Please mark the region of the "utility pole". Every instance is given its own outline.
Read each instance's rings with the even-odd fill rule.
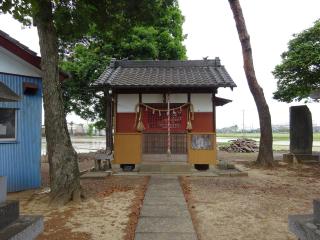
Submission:
[[[70,123],[71,130],[70,128],[70,135],[73,136],[74,135],[73,131],[73,127],[74,123],[72,120]]]
[[[242,113],[242,128],[243,138],[244,136],[244,130],[245,132],[244,127],[245,123],[244,125],[245,114],[245,110],[243,108]]]

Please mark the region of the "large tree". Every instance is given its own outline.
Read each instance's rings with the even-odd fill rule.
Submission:
[[[5,0],[0,3],[0,12],[8,13],[21,22],[26,25],[34,24],[37,28],[38,32],[41,56],[41,64],[43,87],[43,96],[48,159],[49,163],[50,181],[50,195],[53,203],[63,204],[71,200],[75,200],[79,199],[81,195],[80,176],[79,171],[77,154],[72,146],[67,128],[62,94],[60,74],[58,67],[59,57],[58,53],[59,39],[75,39],[79,38],[91,28],[93,19],[97,19],[97,14],[101,10],[96,2],[84,0],[73,1],[69,0],[50,1],[50,0]],[[108,14],[104,13],[99,20],[103,23]],[[103,1],[105,11],[107,3]]]
[[[320,89],[320,20],[317,20],[311,28],[307,29],[296,35],[294,37],[288,44],[288,50],[281,55],[282,59],[281,63],[275,67],[273,74],[278,79],[277,86],[277,90],[274,94],[274,98],[281,101],[286,102],[299,101],[303,99],[309,99],[309,97],[312,92]]]
[[[182,30],[182,25],[184,20],[176,0],[155,0],[147,3],[143,1],[139,1],[140,5],[136,8],[137,14],[133,14],[131,9],[126,16],[121,9],[114,8],[113,15],[117,19],[116,24],[104,29],[94,27],[89,30],[85,38],[77,42],[72,42],[64,41],[67,46],[63,60],[61,62],[61,67],[72,76],[70,80],[64,82],[63,86],[65,103],[67,112],[73,112],[85,119],[96,121],[97,128],[105,128],[105,123],[104,118],[105,112],[103,95],[96,92],[96,89],[91,88],[90,84],[96,80],[108,64],[111,58],[121,59],[126,58],[137,60],[150,59],[186,59],[186,50],[182,43],[185,37]]]
[[[254,67],[252,54],[252,50],[250,41],[250,37],[247,30],[241,6],[239,0],[228,0],[235,20],[236,26],[241,44],[242,48],[243,59],[244,65],[244,69],[246,76],[249,88],[252,94],[255,101],[258,112],[260,124],[260,138],[259,151],[257,161],[256,159],[257,164],[267,167],[272,167],[274,162],[272,145],[273,139],[272,134],[271,117],[268,105],[264,96],[263,90],[260,86],[257,80]]]
[[[53,5],[51,1],[41,1],[36,5],[38,9],[34,15],[34,20],[38,30],[39,40],[41,55],[41,63],[43,86],[43,96],[45,115],[45,120],[47,147],[47,152],[50,168],[50,183],[52,199],[56,202],[66,203],[70,200],[75,200],[80,198],[81,191],[79,173],[78,161],[77,154],[72,146],[67,127],[62,96],[61,86],[59,81],[58,56],[58,40],[53,20]]]

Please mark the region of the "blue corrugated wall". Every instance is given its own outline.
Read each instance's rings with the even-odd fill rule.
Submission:
[[[16,137],[16,142],[0,142],[0,176],[7,176],[8,182],[8,191],[11,192],[34,188],[38,188],[41,183],[40,165],[41,153],[41,130],[42,108],[42,92],[41,79],[39,78],[12,75],[0,73],[0,81],[4,83],[21,97],[21,100],[17,102],[0,102],[0,108],[17,108],[17,114]],[[23,95],[23,82],[28,82],[37,84],[39,89],[36,95]]]

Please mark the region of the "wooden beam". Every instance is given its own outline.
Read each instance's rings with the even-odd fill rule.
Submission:
[[[217,89],[209,86],[207,87],[180,87],[172,88],[166,87],[148,88],[142,87],[144,88],[132,87],[114,88],[113,91],[115,93],[131,94],[136,93],[134,94],[141,93],[149,93],[147,94],[154,93],[172,93],[170,94],[177,93],[210,93],[217,92]]]
[[[142,103],[142,93],[139,93],[139,103]]]

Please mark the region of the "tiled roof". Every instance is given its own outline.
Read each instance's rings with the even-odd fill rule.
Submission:
[[[316,90],[315,90],[311,92],[310,97],[314,99],[315,100],[320,100],[320,89]]]
[[[113,88],[155,88],[159,87],[174,88],[184,87],[185,88],[202,88],[206,87],[210,88],[227,87],[232,88],[236,86],[224,66],[221,65],[219,58],[212,60],[188,60],[184,61],[176,60],[148,60],[144,61],[122,60],[113,60],[95,83],[95,85],[107,85]]]

